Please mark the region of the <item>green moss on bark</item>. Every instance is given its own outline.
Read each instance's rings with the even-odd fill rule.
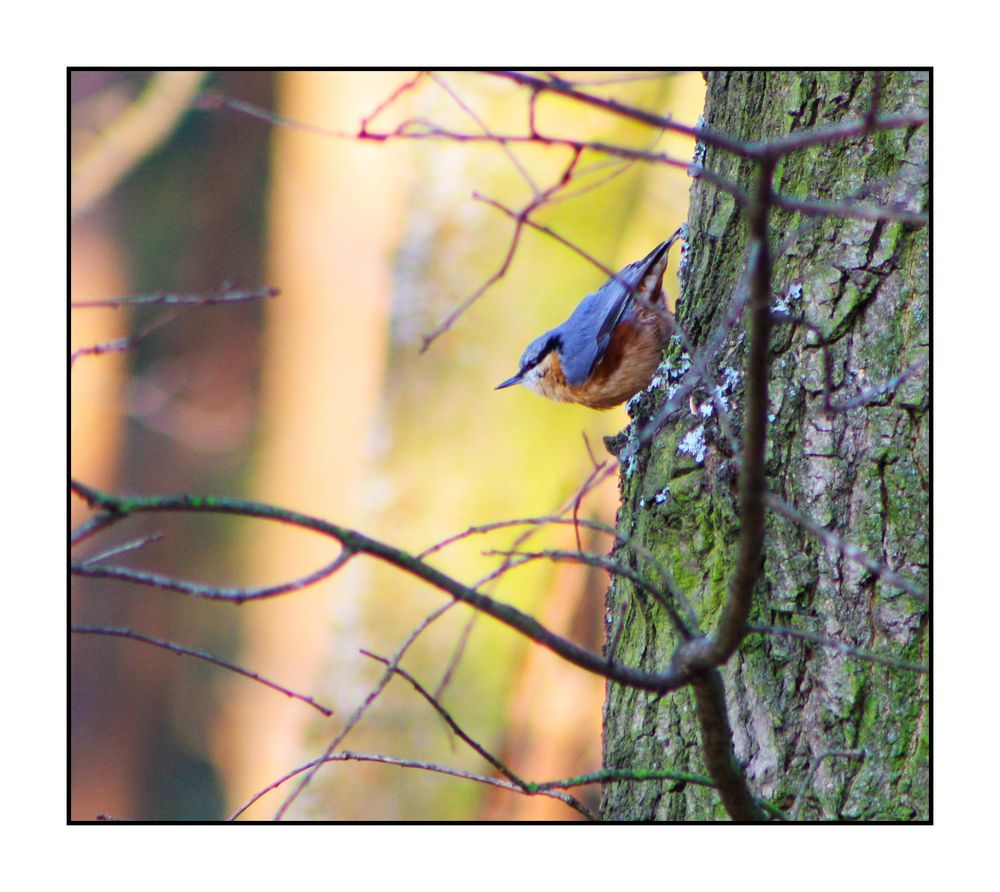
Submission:
[[[791,809],[806,778],[810,778],[798,817],[809,820],[919,820],[928,818],[927,676],[870,663],[807,642],[752,635],[723,670],[736,752],[756,793]],[[771,423],[767,464],[771,490],[835,533],[919,584],[925,583],[928,554],[927,369],[854,411],[828,416],[823,411],[823,356],[814,336],[798,326],[779,326],[772,345]],[[775,296],[800,282],[803,292],[795,309],[828,336],[834,402],[851,398],[899,373],[927,352],[927,231],[896,223],[828,218],[811,227],[775,265]],[[620,525],[669,568],[707,630],[712,628],[726,595],[739,528],[736,491],[737,465],[714,419],[685,411],[679,411],[623,481]],[[788,625],[913,662],[926,660],[927,625],[923,606],[787,519],[771,515],[753,618],[759,623]],[[725,72],[710,75],[706,115],[709,126],[750,140],[864,116],[871,98],[871,72]],[[691,241],[678,318],[698,347],[723,316],[743,263],[745,226],[731,198],[698,181],[692,187]],[[665,768],[704,774],[692,697],[686,690],[659,699],[609,684],[605,713],[605,767]],[[893,131],[794,153],[778,168],[776,182],[784,195],[838,201],[865,184],[926,165],[926,139],[921,131]],[[609,592],[608,635],[620,660],[649,669],[663,669],[678,641],[662,609],[617,579]],[[689,785],[615,783],[604,787],[603,814],[610,819],[711,820],[725,817],[713,791]],[[927,73],[894,71],[883,78],[882,108],[894,113],[926,109]],[[877,190],[867,202],[907,201],[911,208],[926,209],[924,190],[903,182]],[[710,148],[705,165],[748,186],[749,164]],[[738,326],[714,363],[715,374],[743,367],[744,339]],[[775,245],[804,222],[797,214],[774,214]],[[704,428],[705,449],[700,459],[680,449],[698,425]],[[739,434],[742,380],[728,397]],[[865,748],[865,759],[822,756]]]

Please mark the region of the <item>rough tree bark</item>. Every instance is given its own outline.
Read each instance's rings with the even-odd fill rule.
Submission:
[[[803,640],[752,633],[723,670],[735,749],[755,793],[803,820],[921,820],[929,817],[927,675],[859,660],[855,656]],[[868,404],[833,416],[823,413],[824,366],[816,335],[800,324],[777,326],[772,343],[771,413],[767,469],[771,492],[922,587],[928,585],[928,368]],[[855,219],[820,219],[775,263],[775,307],[812,322],[830,342],[833,400],[842,402],[897,374],[928,352],[928,229]],[[634,465],[622,468],[620,526],[668,567],[694,606],[704,631],[714,628],[732,569],[738,528],[735,461],[715,417],[685,411],[671,421]],[[769,512],[763,570],[751,622],[786,625],[908,661],[927,663],[927,607],[789,520]],[[708,75],[705,125],[749,141],[867,115],[876,79],[871,72],[719,72]],[[870,204],[907,199],[910,210],[927,210],[927,187],[911,185],[928,164],[928,127],[893,131],[793,153],[776,168],[775,191],[797,198],[840,199],[887,177],[893,181],[871,192]],[[690,240],[678,316],[697,348],[723,316],[743,265],[746,222],[732,198],[700,179],[691,190]],[[705,774],[691,689],[661,697],[608,684],[604,738],[606,768],[669,769]],[[619,577],[608,594],[607,631],[619,660],[649,670],[664,669],[678,640],[662,609]],[[605,784],[601,815],[608,820],[724,820],[718,795],[706,786],[661,782]],[[880,109],[884,114],[926,112],[929,96],[928,72],[893,72],[882,77]],[[713,365],[716,383],[724,389],[738,437],[745,337],[741,320]],[[750,188],[753,166],[731,155],[710,148],[704,165]],[[776,247],[806,220],[795,213],[774,212],[771,245]],[[616,559],[651,572],[623,546]],[[686,366],[679,346],[668,357],[679,374]],[[694,405],[708,403],[707,387],[699,387]]]

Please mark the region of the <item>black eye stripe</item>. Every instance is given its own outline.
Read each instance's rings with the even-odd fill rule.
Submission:
[[[553,335],[535,357],[531,358],[525,358],[521,371],[522,374],[531,370],[541,363],[549,353],[561,347],[561,338],[557,335]]]

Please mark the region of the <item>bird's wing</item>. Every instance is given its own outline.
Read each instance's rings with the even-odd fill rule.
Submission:
[[[658,281],[649,284],[652,291],[658,287],[666,268],[667,255],[672,244],[683,231],[683,226],[667,240],[661,243],[645,257],[625,267],[597,290],[583,299],[570,318],[560,328],[567,339],[573,332],[588,331],[596,332],[592,339],[584,341],[576,340],[566,349],[565,339],[561,358],[564,374],[571,385],[578,386],[586,381],[610,345],[614,332],[631,305],[635,293],[640,290],[648,276],[655,276]]]
[[[647,274],[658,265],[663,267],[658,271],[661,277],[666,265],[660,263],[670,245],[669,240],[660,244],[646,257],[627,266],[603,285],[601,291],[608,290],[606,315],[602,321],[596,336],[597,346],[597,355],[594,361],[596,363],[607,349],[614,332],[633,299],[635,293],[640,287]]]

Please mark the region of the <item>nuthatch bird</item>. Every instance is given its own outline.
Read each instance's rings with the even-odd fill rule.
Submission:
[[[520,383],[542,396],[559,401],[579,403],[594,409],[606,409],[621,404],[646,387],[662,359],[662,354],[673,328],[662,290],[662,282],[671,245],[683,231],[682,227],[644,258],[627,266],[597,290],[584,298],[565,322],[532,341],[523,353],[517,374],[498,385],[497,390]]]

